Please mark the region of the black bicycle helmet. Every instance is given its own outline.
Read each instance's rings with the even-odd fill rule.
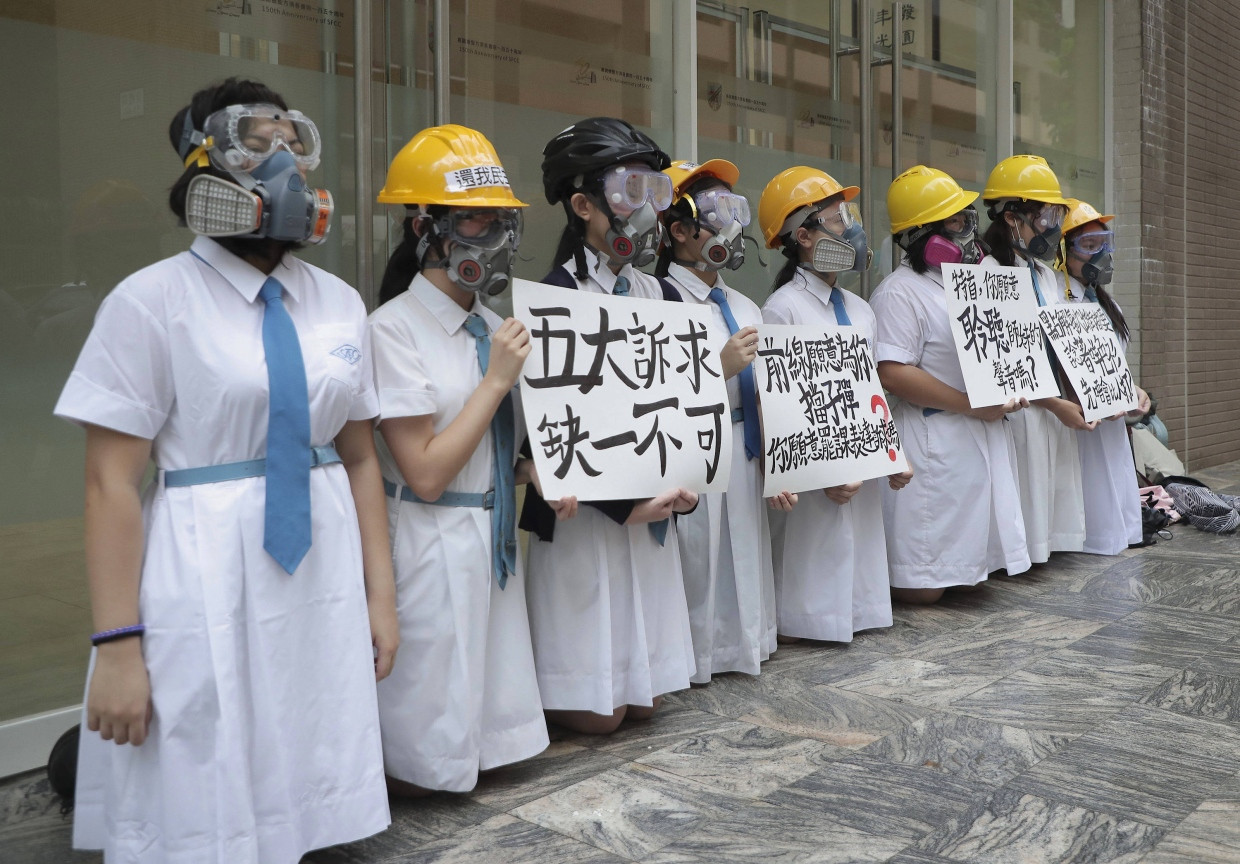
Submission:
[[[586,178],[614,165],[630,161],[642,162],[658,172],[670,166],[670,158],[653,140],[624,120],[607,117],[594,117],[577,122],[556,135],[544,148],[542,167],[544,190],[548,202],[553,204],[566,198],[580,186],[578,178]]]

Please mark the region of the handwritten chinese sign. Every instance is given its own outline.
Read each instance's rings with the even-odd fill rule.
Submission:
[[[1040,323],[1062,366],[1066,377],[1077,392],[1086,422],[1110,417],[1135,408],[1137,404],[1135,386],[1121,346],[1106,312],[1096,303],[1075,303],[1044,307],[1039,310]]]
[[[1038,306],[1028,268],[955,264],[942,266],[950,322],[970,404],[974,408],[1003,404],[1014,397],[1032,399],[1060,395],[1038,320]]]
[[[707,347],[707,309],[691,305],[570,290],[516,279],[513,292],[514,315],[530,329],[532,347],[521,374],[522,403],[531,447],[544,495],[551,499],[573,494],[583,501],[651,497],[677,486],[696,491],[726,491],[730,471],[732,425],[727,394],[717,353]]]
[[[878,379],[871,348],[857,327],[843,326],[831,330],[805,325],[762,325],[759,329],[759,349],[755,367],[764,423],[764,495],[819,489],[896,473],[907,469],[896,429]]]

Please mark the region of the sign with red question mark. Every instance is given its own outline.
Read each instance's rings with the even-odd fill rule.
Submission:
[[[765,495],[825,488],[899,473],[908,469],[898,434],[880,384],[869,340],[861,328],[850,326],[762,325],[759,329],[759,349],[755,369],[763,415]]]

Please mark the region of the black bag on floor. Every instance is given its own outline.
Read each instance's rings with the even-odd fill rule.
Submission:
[[[48,781],[52,791],[60,797],[62,802],[62,812],[66,813],[72,809],[74,803],[80,733],[80,725],[75,725],[64,733],[54,744],[49,756],[47,768]]]

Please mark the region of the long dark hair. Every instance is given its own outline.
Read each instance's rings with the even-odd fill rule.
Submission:
[[[402,221],[402,240],[391,255],[385,269],[381,282],[378,300],[381,306],[407,290],[413,279],[420,270],[420,262],[417,255],[417,248],[419,240],[412,230],[414,215],[410,214]]]

